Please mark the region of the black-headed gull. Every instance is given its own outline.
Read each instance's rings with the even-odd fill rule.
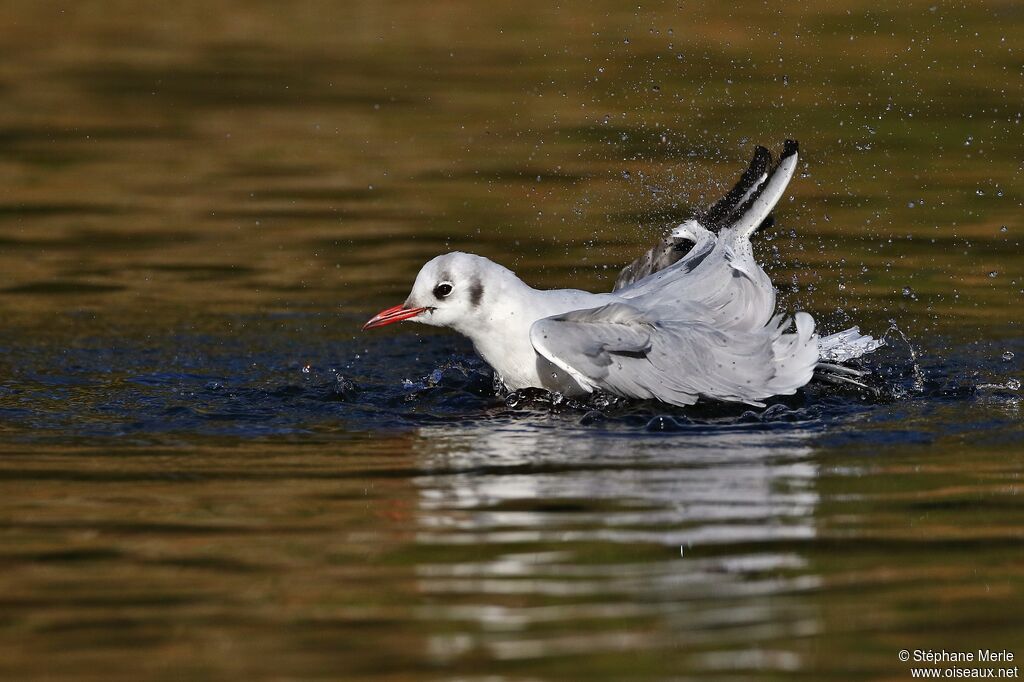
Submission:
[[[383,311],[364,324],[364,330],[406,320],[452,329],[466,336],[508,389],[539,388],[572,396],[602,391],[623,397],[658,400],[675,405],[691,405],[701,398],[761,405],[766,398],[794,393],[824,368],[831,378],[855,382],[859,373],[836,364],[874,350],[882,344],[854,328],[819,339],[811,315],[798,311],[792,321],[775,312],[775,289],[754,258],[749,237],[768,221],[798,165],[798,144],[787,140],[778,163],[772,168],[770,151],[759,146],[749,167],[732,190],[703,214],[678,226],[660,243],[623,270],[612,292],[597,294],[574,289],[540,290],[529,287],[510,270],[483,257],[457,251],[439,256],[424,264],[405,303]]]

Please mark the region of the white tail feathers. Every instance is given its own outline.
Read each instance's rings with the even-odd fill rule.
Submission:
[[[819,361],[833,363],[839,363],[858,358],[884,345],[884,341],[860,333],[857,326],[819,339]]]

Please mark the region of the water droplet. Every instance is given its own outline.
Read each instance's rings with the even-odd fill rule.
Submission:
[[[988,274],[989,278],[993,278],[993,279],[997,277],[999,273],[997,271],[993,271]]]
[[[1010,389],[1015,391],[1021,389],[1021,382],[1015,378],[1011,378],[1006,383],[1006,388]]]
[[[1012,360],[1015,356],[1015,354],[1011,351],[1007,351],[1003,353],[1001,357],[1004,362],[1008,362]]]
[[[902,292],[903,296],[908,297],[913,296],[913,290],[908,286],[903,288]]]

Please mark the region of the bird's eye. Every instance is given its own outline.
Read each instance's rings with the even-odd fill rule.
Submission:
[[[433,291],[436,298],[442,299],[450,295],[453,289],[452,284],[446,282],[442,282],[435,287]]]

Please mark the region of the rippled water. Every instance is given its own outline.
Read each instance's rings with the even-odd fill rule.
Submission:
[[[1024,281],[1021,251],[1022,13],[1013,3],[802,6],[657,7],[372,3],[77,4],[60,9],[16,0],[4,11],[0,69],[0,511],[0,677],[13,680],[72,679],[910,679],[899,649],[1020,648],[1024,604],[1020,302]],[[446,249],[468,249],[510,265],[534,285],[609,288],[617,268],[733,180],[757,142],[777,147],[785,136],[800,139],[805,161],[772,230],[756,244],[788,310],[808,309],[828,331],[855,324],[890,343],[869,361],[870,391],[815,386],[763,409],[565,401],[534,393],[500,396],[465,340],[417,327],[362,334],[357,329],[373,312],[402,300],[420,263]]]

